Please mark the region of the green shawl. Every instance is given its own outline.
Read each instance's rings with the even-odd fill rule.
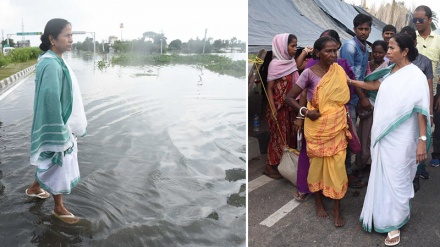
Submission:
[[[369,81],[375,81],[381,78],[390,73],[395,64],[392,64],[387,67],[375,71],[364,78],[364,81],[368,82]],[[374,101],[375,101],[377,96],[378,90],[368,90],[368,96]]]
[[[62,165],[62,159],[65,151],[71,150],[74,142],[71,139],[71,132],[69,128],[66,124],[71,114],[73,98],[72,91],[72,83],[69,71],[62,58],[50,50],[39,57],[36,69],[34,108],[34,115],[31,136],[31,164],[37,166],[41,164],[46,165],[52,162],[53,164]]]

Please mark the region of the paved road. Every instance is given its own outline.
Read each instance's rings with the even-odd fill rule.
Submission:
[[[250,160],[248,168],[249,173],[248,214],[248,247],[268,246],[272,247],[283,246],[384,246],[385,234],[374,233],[368,233],[364,231],[359,220],[365,194],[366,188],[359,189],[360,195],[356,197],[352,194],[356,191],[350,188],[341,203],[346,224],[341,228],[336,228],[333,223],[333,218],[331,214],[329,220],[321,219],[316,216],[313,196],[309,196],[304,202],[298,203],[294,200],[292,194],[296,189],[287,179],[275,180],[271,179],[262,174],[264,167],[266,155],[262,155],[259,159]],[[412,201],[413,208],[410,221],[401,230],[401,243],[397,246],[440,246],[440,168],[426,167],[432,176],[428,180],[420,179],[421,187]],[[331,209],[333,205],[330,200],[325,200],[326,209]]]

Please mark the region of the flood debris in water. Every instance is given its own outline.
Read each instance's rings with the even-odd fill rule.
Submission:
[[[157,74],[151,73],[137,73],[136,72],[135,77],[148,76],[157,76]]]
[[[243,169],[234,168],[234,169],[227,170],[225,171],[226,175],[225,179],[231,182],[232,181],[237,181],[241,179],[246,179],[246,171]]]
[[[245,193],[246,189],[246,184],[242,184],[240,188],[239,193],[235,193],[228,197],[227,203],[232,206],[239,207],[245,207],[246,203],[246,197]]]
[[[217,212],[213,211],[215,212],[213,212],[209,215],[206,217],[208,218],[216,220],[219,220],[219,216]]]

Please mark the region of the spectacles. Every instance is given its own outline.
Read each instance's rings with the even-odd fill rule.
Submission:
[[[412,22],[413,20],[413,23],[417,23],[417,21],[421,24],[425,23],[424,22],[424,18],[413,18]]]

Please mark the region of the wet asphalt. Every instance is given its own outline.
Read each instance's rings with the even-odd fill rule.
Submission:
[[[274,180],[268,179],[270,181],[248,193],[248,247],[303,246],[384,246],[385,234],[373,232],[369,233],[364,230],[359,219],[366,191],[366,187],[359,189],[349,188],[341,203],[342,213],[346,223],[343,227],[335,227],[331,210],[334,204],[329,198],[323,201],[330,215],[329,219],[321,219],[316,215],[314,197],[310,196],[300,204],[294,201],[293,194],[296,189],[287,179]],[[412,200],[412,210],[409,222],[401,228],[401,240],[399,246],[440,246],[440,167],[435,168],[428,165],[426,170],[431,174],[429,179],[420,179],[420,189]],[[259,157],[248,161],[248,174],[249,188],[260,180],[267,180],[265,175],[262,175],[267,155],[263,154]],[[284,215],[278,220],[267,225],[267,219],[276,212]],[[369,178],[366,175],[365,181]]]

